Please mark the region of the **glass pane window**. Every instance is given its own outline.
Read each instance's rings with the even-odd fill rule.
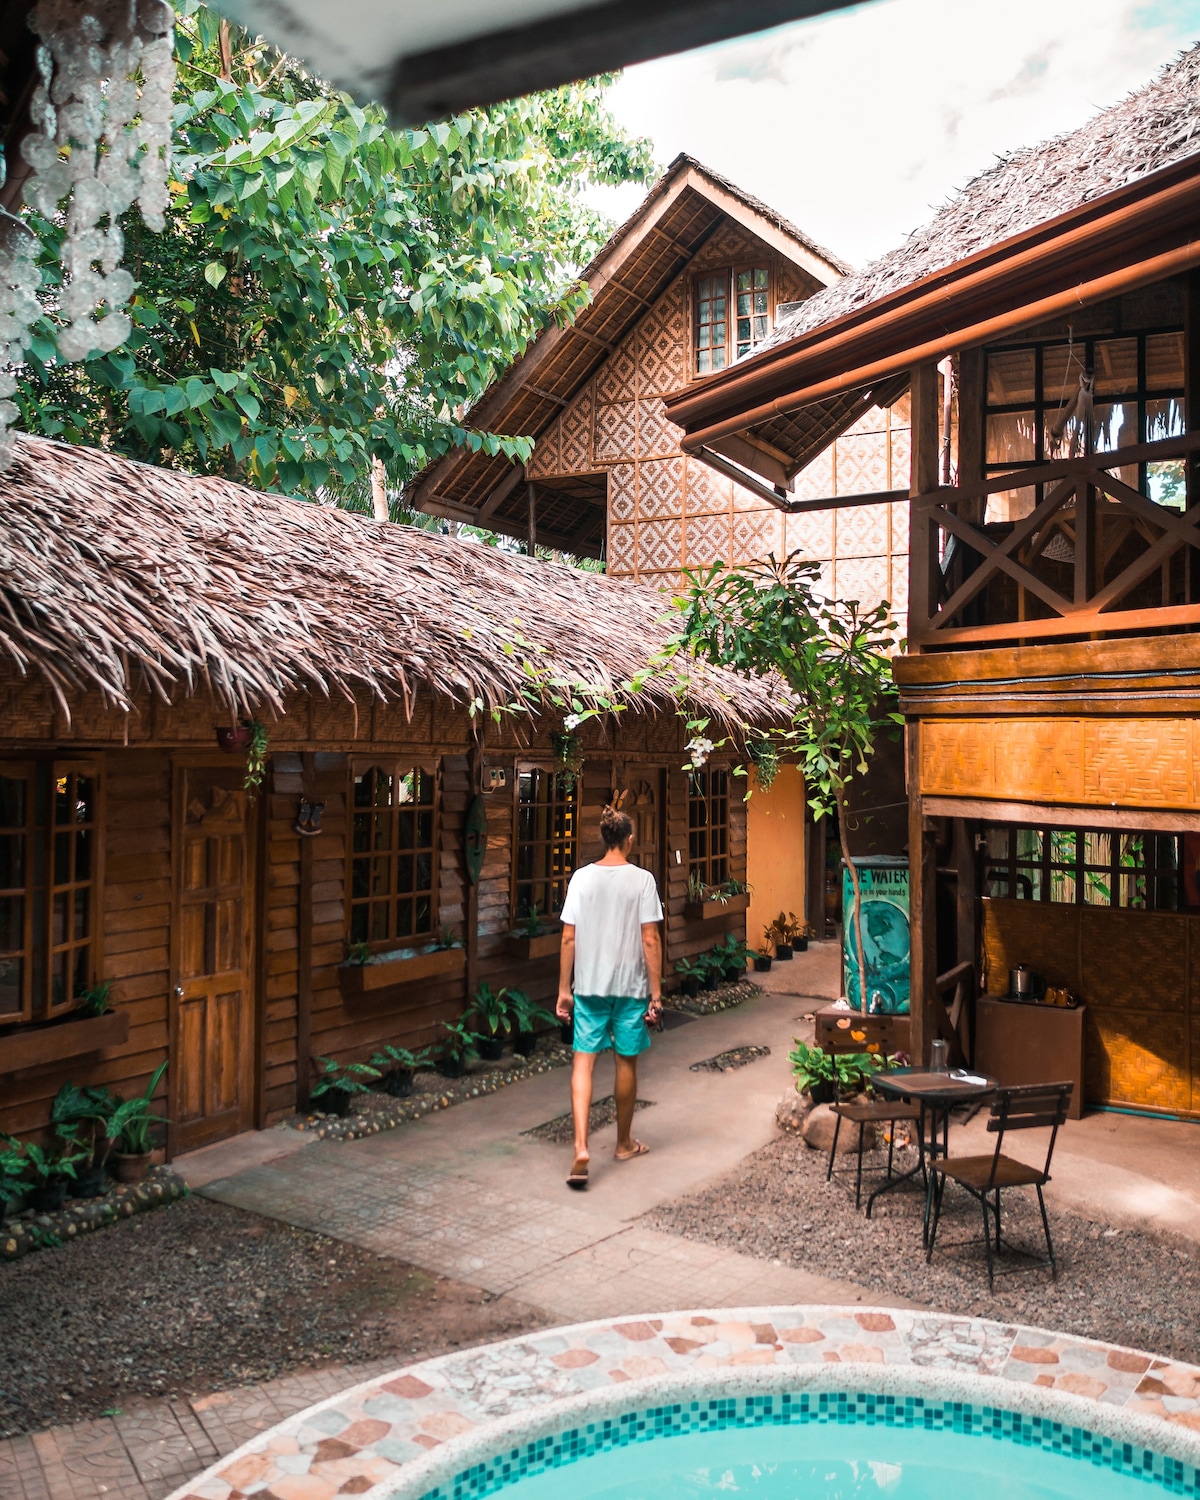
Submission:
[[[985,832],[986,853],[983,890],[986,896],[1108,907],[1168,911],[1181,908],[1181,837],[1173,834],[992,825]]]
[[[698,278],[695,284],[696,308],[695,371],[698,376],[724,369],[727,363],[729,279],[727,271]]]
[[[737,270],[735,277],[736,299],[736,356],[740,359],[766,338],[770,330],[769,287],[769,273],[764,267]]]
[[[722,887],[730,878],[729,793],[729,771],[719,767],[704,767],[692,771],[689,776],[689,845],[688,852],[689,882],[698,881],[708,888]]]
[[[88,982],[79,983],[79,975],[88,973],[92,930],[92,849],[96,828],[95,777],[79,770],[56,768],[51,787],[53,856],[50,889],[50,1010],[52,1014],[72,1004]]]
[[[993,478],[1022,465],[1066,460],[1162,440],[1185,433],[1183,335],[1178,329],[1101,338],[1083,338],[987,351],[984,476]],[[1181,466],[1166,460],[1152,464],[1128,465],[1112,473],[1125,484],[1161,504],[1182,508]],[[987,521],[1011,521],[1030,511],[1042,496],[1038,488],[1018,504],[1009,493],[988,497]]]
[[[562,909],[570,876],[576,868],[578,854],[579,780],[564,778],[560,773],[536,766],[520,770],[517,782],[517,836],[514,860],[513,912],[517,921],[527,918],[535,911],[542,917],[555,917]]]
[[[703,375],[725,368],[734,359],[748,354],[769,335],[772,325],[770,273],[765,266],[749,266],[723,270],[698,277],[694,283],[694,374]]]
[[[436,913],[437,782],[434,773],[424,767],[390,768],[375,766],[355,774],[352,785],[349,890],[349,941],[383,948],[396,942],[433,936]]]

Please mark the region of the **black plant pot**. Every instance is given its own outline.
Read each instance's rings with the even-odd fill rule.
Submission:
[[[814,1081],[809,1087],[809,1093],[815,1105],[832,1103],[836,1096],[835,1084],[831,1080]]]
[[[102,1164],[93,1166],[86,1171],[79,1173],[70,1187],[70,1197],[77,1199],[92,1199],[102,1196],[104,1192],[104,1168]]]
[[[532,1031],[519,1031],[514,1034],[513,1046],[514,1053],[525,1058],[531,1057],[535,1053],[537,1042],[537,1034]]]
[[[754,959],[754,968],[756,972],[765,973],[770,971],[772,964],[772,958],[769,956],[759,956]]]
[[[564,1046],[573,1046],[574,1030],[573,1019],[560,1022],[559,1032],[561,1041]]]
[[[503,1039],[499,1035],[480,1039],[477,1045],[478,1056],[485,1061],[499,1061],[503,1054]]]
[[[698,982],[700,991],[711,991],[716,987],[717,981],[715,975],[705,975],[700,978]]]
[[[317,1096],[316,1107],[325,1113],[340,1117],[346,1117],[350,1112],[354,1096],[351,1091],[334,1087]]]
[[[743,966],[739,965],[725,968],[723,972],[723,978],[725,983],[733,984],[740,982],[745,971]]]
[[[443,1057],[438,1064],[438,1070],[441,1075],[450,1079],[458,1079],[464,1076],[466,1072],[466,1064],[465,1059],[458,1057]]]
[[[65,1205],[68,1182],[64,1177],[40,1184],[32,1189],[29,1198],[29,1205],[36,1213],[50,1213],[62,1210]]]
[[[790,961],[793,957],[793,947],[788,944],[777,944],[774,957],[779,961]]]
[[[680,985],[680,991],[683,996],[689,998],[693,998],[699,994],[701,986],[700,980],[693,976],[682,979]]]
[[[409,1098],[413,1091],[413,1073],[410,1069],[402,1068],[397,1068],[384,1075],[381,1081],[382,1088],[385,1093],[394,1098]]]
[[[806,937],[802,937],[795,942],[794,949],[797,952],[807,952],[809,939]]]

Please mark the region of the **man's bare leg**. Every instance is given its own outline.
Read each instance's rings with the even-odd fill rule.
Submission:
[[[573,1058],[571,1088],[575,1157],[570,1180],[586,1176],[589,1159],[588,1136],[590,1113],[593,1091],[593,1073],[597,1054],[575,1051]]]
[[[618,1160],[625,1160],[645,1153],[648,1149],[644,1144],[634,1139],[631,1133],[636,1101],[637,1083],[637,1057],[615,1054],[615,1093],[618,1133],[615,1155]]]

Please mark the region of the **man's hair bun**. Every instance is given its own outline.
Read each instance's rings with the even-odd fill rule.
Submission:
[[[626,814],[609,805],[603,809],[600,821],[600,831],[602,839],[607,849],[617,848],[624,844],[634,831],[632,819]]]

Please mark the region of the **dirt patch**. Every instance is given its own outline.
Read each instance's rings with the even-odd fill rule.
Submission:
[[[1190,1246],[1051,1208],[1051,1227],[1060,1270],[1057,1283],[1041,1268],[997,1277],[995,1294],[989,1296],[979,1206],[958,1189],[948,1190],[933,1261],[927,1266],[921,1240],[924,1192],[904,1188],[877,1201],[870,1221],[853,1205],[853,1173],[826,1184],[827,1155],[808,1149],[795,1135],[783,1137],[745,1160],[735,1171],[700,1193],[654,1210],[643,1222],[652,1227],[761,1258],[857,1282],[870,1292],[887,1292],[942,1311],[1029,1323],[1165,1354],[1193,1363],[1200,1357],[1200,1253]],[[1034,1195],[1012,1192],[1004,1197],[1004,1238],[1044,1256],[1044,1243]],[[887,1152],[871,1152],[864,1158],[866,1166],[881,1168]],[[897,1170],[913,1165],[914,1152],[897,1152]]]
[[[557,1146],[572,1145],[574,1138],[573,1116],[569,1112],[523,1132],[522,1135]],[[615,1122],[616,1118],[616,1106],[614,1097],[610,1094],[594,1102],[589,1113],[589,1136]],[[635,1103],[635,1113],[653,1106],[653,1101],[638,1099]]]
[[[140,1398],[186,1397],[260,1383],[295,1369],[394,1357],[397,1365],[547,1325],[545,1316],[526,1306],[337,1241],[193,1196],[158,1212],[134,1218],[84,1240],[0,1267],[0,1438],[129,1408]]]

